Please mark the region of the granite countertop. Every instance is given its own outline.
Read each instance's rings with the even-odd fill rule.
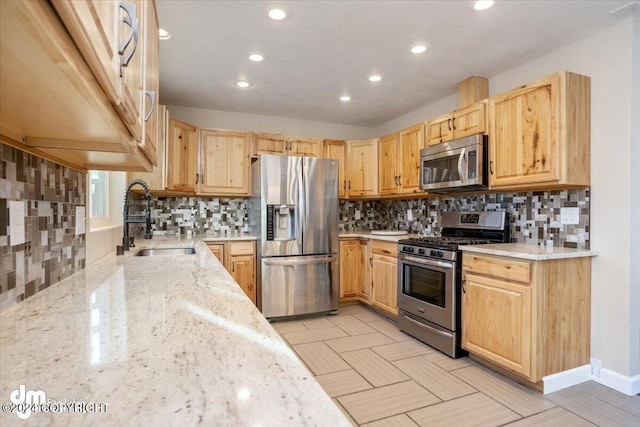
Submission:
[[[493,255],[532,260],[545,260],[597,256],[597,252],[590,250],[559,247],[550,247],[517,243],[501,243],[497,244],[476,245],[462,246],[459,248],[464,252],[469,252],[489,255]]]
[[[232,241],[253,241],[257,240],[257,237],[252,235],[234,235],[228,234],[230,235],[205,235],[201,237],[206,242]]]
[[[107,411],[98,413],[32,413],[30,419],[37,425],[194,425],[257,426],[350,425],[339,409],[208,249],[203,239],[156,238],[137,241],[137,249],[144,247],[195,246],[196,255],[132,257],[133,250],[124,256],[108,255],[79,272],[0,314],[0,393],[2,404],[9,403],[11,393],[22,385],[28,390],[43,390],[48,399],[74,401],[106,405]],[[24,424],[15,413],[0,412],[0,426]]]
[[[405,239],[412,237],[418,237],[418,234],[391,235],[382,235],[372,234],[370,230],[364,231],[357,231],[345,233],[340,233],[339,236],[341,238],[362,238],[378,240],[394,242],[397,242],[398,240]]]

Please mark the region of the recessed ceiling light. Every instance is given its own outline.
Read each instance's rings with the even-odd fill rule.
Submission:
[[[159,39],[162,40],[167,40],[171,38],[171,37],[170,33],[166,30],[162,28],[160,28],[159,31]]]
[[[271,19],[276,20],[282,20],[287,17],[287,13],[282,9],[278,8],[274,8],[270,10],[269,10],[268,14]]]
[[[251,54],[249,57],[250,60],[255,62],[259,62],[263,60],[264,58],[262,55],[258,54]]]
[[[383,78],[379,75],[375,74],[374,75],[370,75],[368,79],[372,82],[377,82],[381,80]]]
[[[340,97],[340,101],[345,102],[347,102],[351,100],[351,97],[347,95]]]
[[[237,87],[242,88],[247,88],[253,85],[252,84],[252,83],[248,81],[243,80],[239,80],[234,83]]]
[[[485,10],[489,8],[493,5],[494,1],[492,0],[479,0],[475,2],[474,7],[475,10]]]
[[[425,52],[427,49],[427,47],[428,46],[420,44],[422,45],[416,45],[411,48],[411,52],[416,54]]]

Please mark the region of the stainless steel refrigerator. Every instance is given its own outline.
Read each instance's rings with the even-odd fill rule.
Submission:
[[[257,272],[258,286],[258,305],[265,317],[271,319],[283,317],[334,311],[338,309],[339,289],[339,263],[338,259],[339,243],[338,230],[337,161],[332,159],[271,155],[262,155],[252,166],[252,192],[249,209],[249,224],[252,234],[258,236],[257,248],[258,254]]]

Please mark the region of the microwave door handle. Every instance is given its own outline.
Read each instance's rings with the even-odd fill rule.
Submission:
[[[462,148],[458,160],[458,171],[460,178],[461,182],[464,183],[466,182],[466,174],[465,172],[468,166],[468,161],[466,157],[467,157],[466,148]]]

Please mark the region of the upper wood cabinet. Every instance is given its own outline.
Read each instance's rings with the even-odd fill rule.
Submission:
[[[158,164],[154,166],[151,172],[127,172],[127,183],[135,179],[140,179],[147,183],[152,192],[158,192],[165,191],[167,186],[167,174],[166,155],[168,140],[168,134],[169,118],[166,106],[159,106],[159,112],[158,116],[159,120],[157,151]],[[133,187],[135,189],[140,187]]]
[[[167,151],[167,190],[191,193],[196,193],[196,185],[200,178],[197,165],[198,153],[197,128],[192,125],[174,120],[169,120],[169,125]]]
[[[150,171],[152,164],[137,145],[142,141],[142,131],[139,123],[137,133],[129,128],[130,124],[115,106],[121,96],[120,59],[116,46],[119,40],[118,25],[121,9],[117,2],[37,1],[0,2],[0,46],[2,59],[0,66],[0,112],[2,119],[0,130],[3,141],[19,148],[81,170],[86,169]]]
[[[320,157],[322,154],[322,140],[317,138],[299,137],[276,134],[264,133],[255,133],[253,137],[254,139],[254,148],[253,155],[270,154],[276,154],[298,156],[305,156]]]
[[[145,51],[144,56],[144,96],[143,109],[144,137],[140,144],[140,148],[154,164],[158,164],[161,155],[157,147],[160,142],[159,133],[161,120],[160,116],[159,93],[159,26],[155,8],[155,3],[151,1],[143,1],[144,21],[146,25],[144,27],[144,47]]]
[[[200,129],[200,150],[201,168],[199,174],[199,184],[198,193],[205,195],[249,195],[250,168],[249,143],[249,132],[208,129]]]
[[[338,161],[338,197],[342,198],[346,197],[346,189],[347,183],[345,174],[346,152],[346,147],[345,149],[346,142],[343,140],[336,140],[324,139],[324,157],[334,159]]]
[[[429,146],[472,135],[486,132],[486,102],[479,102],[469,106],[441,116],[425,122],[427,135],[426,144]]]
[[[380,195],[422,193],[420,186],[420,149],[424,147],[424,124],[419,124],[393,134],[388,135],[380,139],[379,152],[379,175]]]
[[[347,141],[347,153],[346,176],[347,183],[346,188],[347,196],[352,197],[357,197],[378,195],[378,138],[372,139]]]
[[[526,189],[590,185],[590,78],[584,76],[563,71],[489,99],[490,135],[489,145],[490,175],[490,189]]]

